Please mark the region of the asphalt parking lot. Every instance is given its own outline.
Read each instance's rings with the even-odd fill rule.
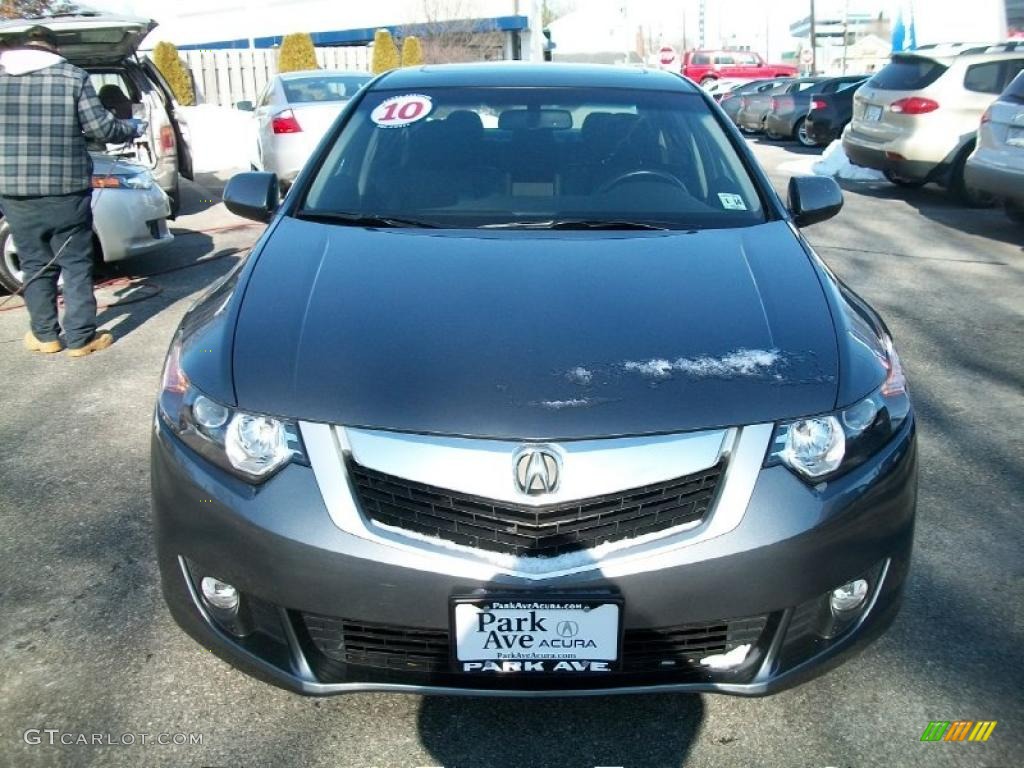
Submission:
[[[29,355],[20,348],[27,318],[21,309],[0,312],[0,766],[273,766],[511,768],[614,766],[1020,766],[1024,752],[1024,441],[1019,425],[1024,402],[1024,231],[996,211],[955,207],[938,189],[904,190],[885,184],[846,184],[846,207],[837,218],[807,230],[807,236],[830,267],[875,306],[888,321],[908,370],[919,421],[921,481],[914,567],[903,611],[890,632],[863,654],[814,682],[767,699],[663,695],[598,699],[530,700],[459,699],[367,694],[319,700],[301,698],[250,679],[218,660],[180,632],[164,609],[152,552],[148,498],[148,439],[159,372],[173,329],[195,296],[233,264],[261,230],[230,215],[216,202],[223,179],[208,175],[189,187],[176,241],[166,253],[124,264],[99,294],[101,303],[128,302],[101,310],[101,322],[119,338],[111,350],[80,360]],[[998,720],[988,743],[920,743],[921,734],[931,720]],[[752,144],[780,190],[802,155],[792,147],[753,140]],[[29,729],[55,729],[70,736],[103,734],[103,744],[54,744]],[[202,744],[156,744],[159,734],[200,736]],[[105,743],[131,734],[135,744]]]

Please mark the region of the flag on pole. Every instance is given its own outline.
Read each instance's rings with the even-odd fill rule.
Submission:
[[[904,51],[906,31],[903,19],[902,7],[897,12],[896,18],[892,28],[891,48],[893,53]]]

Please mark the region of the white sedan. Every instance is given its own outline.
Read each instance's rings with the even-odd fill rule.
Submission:
[[[146,253],[164,247],[173,240],[166,221],[170,213],[170,201],[146,167],[137,163],[117,159],[105,154],[93,153],[92,195],[93,227],[98,244],[97,261],[111,262]],[[24,280],[17,247],[0,210],[0,285],[10,291],[19,291]]]
[[[324,70],[309,70],[276,75],[268,82],[255,103],[254,114],[256,133],[255,155],[252,162],[253,169],[276,173],[284,187],[292,182],[345,105],[373,77],[370,73]],[[241,101],[238,106],[244,109],[248,104]]]

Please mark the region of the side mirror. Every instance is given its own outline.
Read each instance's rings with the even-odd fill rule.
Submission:
[[[241,111],[245,111],[250,112],[254,111],[254,102],[247,100],[243,100],[235,103],[235,108]]]
[[[238,173],[230,179],[224,190],[223,199],[228,210],[239,216],[261,222],[269,222],[279,205],[279,186],[276,174],[261,172]]]
[[[799,176],[790,178],[788,189],[788,206],[797,227],[805,227],[828,219],[834,216],[841,210],[844,201],[841,189],[833,178],[818,176]]]

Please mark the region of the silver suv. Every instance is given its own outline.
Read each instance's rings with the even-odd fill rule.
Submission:
[[[1003,199],[1005,203],[1007,215],[1016,222],[1024,224],[1024,71],[1015,78],[998,99],[984,112],[978,132],[977,147],[967,161],[966,176],[968,185]]]
[[[1024,40],[997,45],[962,45],[923,47],[911,53],[899,54],[855,93],[852,122],[842,141],[846,154],[855,164],[882,170],[891,182],[917,187],[929,182],[937,182],[948,188],[958,199],[969,204],[981,204],[991,199],[967,187],[964,178],[964,169],[967,158],[973,150],[979,120],[991,102],[1024,67]]]

